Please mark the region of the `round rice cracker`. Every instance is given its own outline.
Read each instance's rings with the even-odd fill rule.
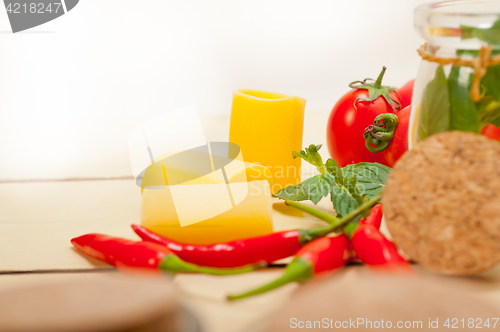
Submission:
[[[384,189],[382,202],[388,227],[397,245],[414,260],[426,268],[442,274],[455,275],[468,275],[485,271],[500,262],[500,143],[475,134],[455,131],[435,134],[421,142],[412,150],[404,154],[390,173]]]

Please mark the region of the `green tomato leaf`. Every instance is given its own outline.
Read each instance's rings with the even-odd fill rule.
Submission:
[[[313,165],[317,166],[318,171],[322,172],[320,173],[325,173],[326,171],[325,167],[323,163],[322,158],[318,151],[322,146],[323,145],[316,145],[312,144],[307,148],[305,148],[305,149],[298,152],[294,151],[293,150],[292,155],[294,159],[298,157],[303,159],[307,162]]]
[[[309,197],[304,190],[301,183],[293,186],[289,186],[285,188],[282,189],[273,195],[273,197],[277,197],[284,200],[301,201],[305,200],[309,200]]]
[[[448,130],[449,126],[450,112],[450,106],[448,84],[444,73],[443,66],[438,66],[435,77],[427,86],[424,92],[420,113],[420,117],[418,125],[418,137],[420,141],[431,135],[440,132]]]
[[[470,97],[470,88],[473,78],[473,69],[469,67],[459,66],[453,66],[448,79],[449,93],[450,109],[449,130],[457,130],[478,133],[480,132],[480,122],[479,113],[475,104]]]
[[[304,191],[310,200],[315,204],[316,204],[324,197],[331,193],[335,185],[335,180],[334,176],[329,173],[325,173],[310,178],[306,180],[302,183],[302,187]]]
[[[360,195],[365,196],[369,199],[377,195],[382,191],[391,168],[381,164],[375,163],[366,163],[362,163],[347,165],[341,169],[342,175],[345,179],[351,179],[356,178],[357,186]]]

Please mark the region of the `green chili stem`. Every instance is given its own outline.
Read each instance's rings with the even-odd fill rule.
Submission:
[[[266,264],[253,264],[245,265],[240,267],[228,268],[218,268],[202,266],[194,264],[184,261],[177,256],[171,254],[165,256],[158,266],[159,269],[167,271],[173,273],[200,273],[216,275],[226,275],[239,274],[253,271],[264,266]]]
[[[343,226],[370,208],[374,205],[381,199],[382,195],[378,194],[367,201],[362,203],[361,205],[340,219],[318,210],[293,201],[285,200],[285,204],[291,206],[316,217],[329,223],[329,226],[319,229],[305,230],[303,236],[306,236],[308,241],[325,235]]]
[[[314,275],[314,271],[313,264],[309,261],[302,257],[298,257],[293,262],[288,265],[283,275],[277,279],[267,284],[257,288],[240,294],[227,296],[227,299],[231,301],[240,299],[255,295],[261,294],[270,290],[275,289],[291,282],[302,282],[311,279]]]

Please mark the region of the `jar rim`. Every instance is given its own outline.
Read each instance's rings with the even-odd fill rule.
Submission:
[[[500,0],[449,0],[445,1],[433,2],[420,5],[415,8],[415,13],[432,15],[453,16],[475,16],[500,14]]]
[[[414,26],[418,33],[429,43],[436,46],[459,49],[478,49],[487,44],[493,44],[496,48],[500,47],[499,39],[497,37],[498,23],[500,20],[500,0],[447,0],[449,1],[434,2],[421,5],[415,8],[414,13]]]

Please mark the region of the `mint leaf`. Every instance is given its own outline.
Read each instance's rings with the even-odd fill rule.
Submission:
[[[336,186],[332,194],[331,199],[335,210],[337,214],[337,217],[341,218],[346,215],[351,211],[358,207],[359,205],[352,195],[347,189],[348,188]]]
[[[329,158],[324,165],[321,157],[318,152],[322,145],[310,145],[309,147],[299,152],[293,152],[294,158],[299,157],[316,166],[321,173],[308,179],[297,185],[287,187],[282,189],[272,196],[282,199],[296,201],[311,200],[315,205],[324,197],[330,194],[332,203],[339,217],[344,216],[362,204],[365,199],[370,199],[380,193],[387,178],[390,168],[381,164],[373,163],[359,163],[340,168],[337,162]]]
[[[470,86],[472,85],[473,73],[473,69],[469,67],[453,66],[450,73],[448,80],[450,104],[450,111],[449,130],[456,130],[467,131],[476,133],[480,133],[480,122],[479,113],[475,104],[470,97]],[[466,78],[465,83],[462,77]]]
[[[391,168],[381,164],[375,163],[359,163],[345,166],[341,171],[343,182],[337,184],[331,194],[331,200],[336,211],[340,217],[344,216],[359,206],[365,198],[369,199],[379,194],[382,190]]]
[[[302,187],[304,191],[312,202],[316,204],[324,197],[328,195],[332,191],[335,186],[335,178],[329,173],[325,173],[323,174],[317,175],[306,180],[302,183]]]
[[[450,106],[448,86],[444,71],[442,66],[438,66],[435,77],[427,86],[424,92],[422,101],[418,126],[418,137],[420,141],[431,135],[440,132],[448,130],[449,126],[450,110]]]
[[[324,173],[312,177],[306,180],[300,184],[293,186],[289,186],[280,190],[276,194],[272,195],[281,199],[297,201],[310,200],[316,205],[323,197],[329,195],[335,185],[335,179],[332,175],[328,173]]]
[[[343,168],[341,168],[342,176],[347,179],[351,179],[355,178],[357,183],[357,187],[359,190],[361,195],[365,196],[369,199],[377,195],[382,191],[391,168],[381,164],[375,163],[367,163],[363,162],[361,163],[348,165]]]
[[[298,201],[309,200],[309,197],[304,190],[301,183],[293,186],[289,186],[285,188],[282,189],[273,195],[273,197],[277,197],[284,200],[289,200]]]
[[[323,163],[322,158],[318,151],[322,146],[323,145],[316,145],[312,144],[307,148],[305,148],[305,149],[298,152],[294,151],[293,150],[292,155],[294,159],[298,157],[303,159],[307,162],[313,165],[317,166],[318,171],[322,173],[325,173],[326,171],[325,167]]]
[[[342,217],[346,215],[350,212],[355,209],[362,204],[363,200],[358,185],[355,175],[353,178],[346,179],[343,185],[337,185],[334,189],[331,194],[331,200],[338,217]]]
[[[326,161],[325,165],[328,173],[329,173],[335,177],[336,182],[342,182],[342,177],[341,173],[340,168],[337,162],[330,158]]]

